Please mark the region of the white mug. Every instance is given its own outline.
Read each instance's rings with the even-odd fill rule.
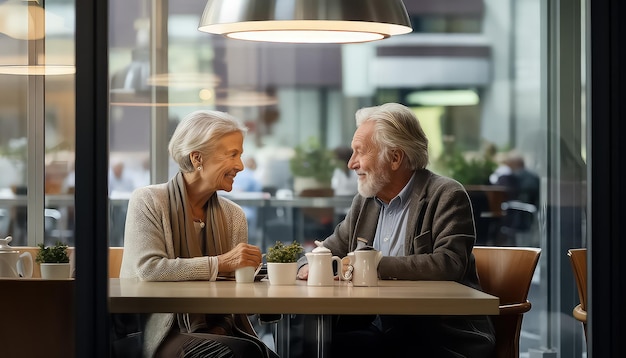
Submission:
[[[235,270],[235,279],[237,283],[250,283],[254,282],[254,280],[256,268],[252,266],[244,266],[246,267],[241,267]]]
[[[374,250],[356,250],[356,251],[349,253],[348,256],[353,267],[351,281],[354,286],[378,286],[378,273],[377,271],[378,265],[382,257],[382,252]]]

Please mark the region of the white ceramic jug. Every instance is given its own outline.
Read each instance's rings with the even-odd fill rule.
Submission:
[[[338,268],[341,268],[341,259],[337,256],[332,256],[330,250],[324,247],[317,247],[312,252],[304,254],[307,258],[309,269],[307,284],[309,286],[332,286],[335,280],[338,276],[333,274],[333,261],[337,262]]]
[[[378,286],[378,275],[377,268],[382,256],[382,252],[376,250],[371,247],[365,247],[348,254],[352,267],[353,265],[352,276],[352,282],[354,286]]]
[[[4,239],[0,239],[0,277],[16,278],[20,277],[31,278],[33,271],[33,260],[32,255],[28,252],[21,253],[8,245],[13,237],[9,236]]]

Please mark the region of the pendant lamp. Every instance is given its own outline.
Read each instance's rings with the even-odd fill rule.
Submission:
[[[198,29],[204,32],[223,35],[229,38],[256,41],[294,43],[356,43],[373,41],[411,32],[411,24],[405,7],[401,0],[208,0],[202,16]]]
[[[38,0],[8,0],[0,5],[0,32],[18,41],[29,41],[38,43],[28,49],[38,53],[20,59],[20,56],[8,54],[6,48],[0,59],[0,74],[32,76],[70,75],[75,73],[75,65],[61,65],[53,64],[43,49],[43,43],[47,29],[59,30],[64,28],[64,22],[63,18],[44,9]]]
[[[36,40],[43,39],[45,35],[45,27],[50,28],[60,29],[64,27],[64,20],[59,16],[44,10],[38,0],[8,0],[0,5],[0,32],[1,32],[13,38],[21,40]]]

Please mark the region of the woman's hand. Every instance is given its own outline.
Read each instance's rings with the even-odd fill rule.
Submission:
[[[261,250],[257,246],[244,243],[239,243],[235,248],[221,255],[218,255],[218,268],[219,272],[232,272],[241,267],[250,266],[257,267],[261,264],[262,258]]]

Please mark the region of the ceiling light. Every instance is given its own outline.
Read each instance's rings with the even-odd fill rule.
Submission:
[[[431,106],[470,106],[479,104],[480,99],[476,91],[472,90],[419,90],[411,93],[407,95],[406,100],[410,105]]]
[[[262,91],[231,89],[230,89],[218,91],[215,101],[216,105],[232,107],[253,107],[272,106],[278,104],[278,98],[275,96]]]
[[[69,75],[75,73],[75,66],[69,65],[0,65],[0,74],[23,75],[43,75],[47,76],[54,75]]]
[[[46,28],[50,29],[51,27],[56,29],[65,27],[63,18],[47,11],[40,5],[38,0],[8,0],[0,5],[0,31],[13,38],[21,40],[36,40],[44,38]]]
[[[207,87],[217,87],[221,81],[219,77],[211,73],[164,73],[160,74],[151,75],[147,78],[146,83],[151,86],[176,88],[177,89],[193,89]]]
[[[395,35],[405,34],[412,31],[408,14],[401,0],[208,0],[198,28],[201,31],[226,36],[230,38],[255,41],[297,43],[355,43],[379,40]]]
[[[46,33],[46,29],[52,29],[56,30],[64,28],[64,21],[62,17],[51,13],[46,10],[40,5],[38,0],[8,0],[0,5],[0,32],[18,40],[40,40],[44,39]],[[46,60],[44,53],[36,50],[36,62],[26,64],[22,64],[19,57],[13,58],[9,58],[3,55],[2,62],[6,62],[7,58],[9,59],[8,64],[0,64],[0,74],[19,75],[40,75],[44,76],[57,75],[69,75],[75,73],[75,66],[71,65],[65,65],[47,64],[55,61]]]

